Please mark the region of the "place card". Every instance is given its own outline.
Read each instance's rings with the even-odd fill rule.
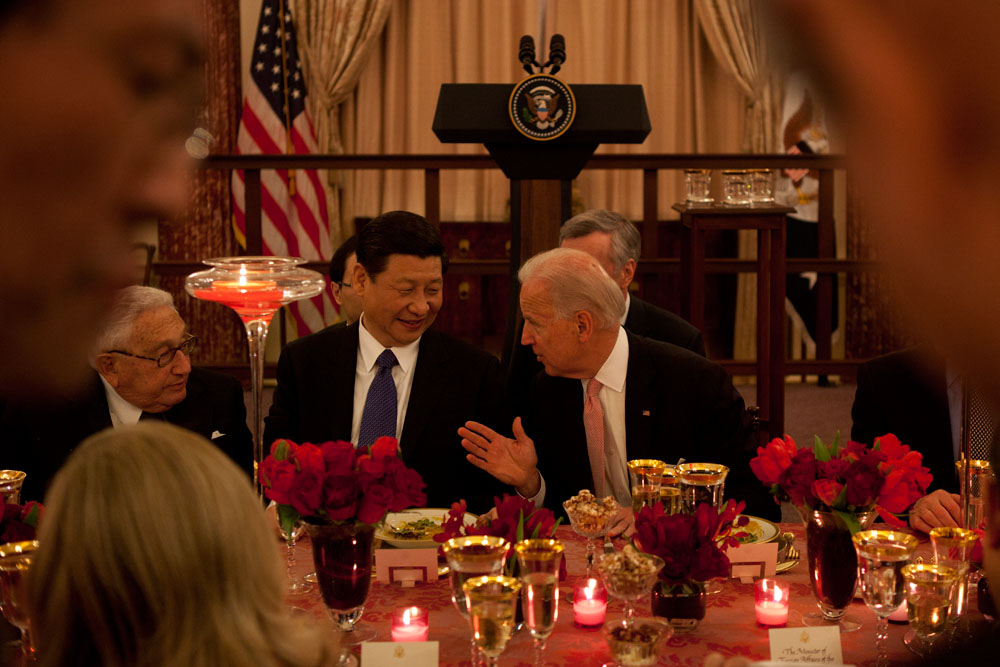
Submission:
[[[387,584],[398,583],[405,587],[412,587],[418,582],[436,581],[438,576],[438,569],[437,565],[438,549],[375,549],[375,557],[376,579],[379,583]]]
[[[774,629],[769,630],[771,661],[778,663],[803,663],[833,665],[838,665],[843,663],[840,630],[838,626],[827,626],[823,627],[805,627]]]
[[[409,667],[437,667],[439,663],[439,645],[438,641],[416,642],[366,642],[361,645],[361,665],[397,665]]]
[[[775,576],[777,561],[778,543],[775,541],[767,543],[743,544],[725,551],[731,566],[731,577],[738,578],[744,583],[751,583],[754,578]]]

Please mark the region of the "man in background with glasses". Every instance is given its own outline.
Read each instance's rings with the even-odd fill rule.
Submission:
[[[0,454],[0,467],[25,471],[27,476],[23,489],[24,498],[40,500],[48,483],[76,445],[86,437],[108,427],[116,428],[152,418],[181,426],[210,439],[252,477],[252,439],[247,425],[242,386],[234,377],[192,367],[189,356],[196,344],[196,337],[188,333],[169,293],[152,287],[132,286],[119,291],[90,362],[95,369],[88,392],[79,397],[45,405],[7,406],[0,418],[0,431],[8,444]]]

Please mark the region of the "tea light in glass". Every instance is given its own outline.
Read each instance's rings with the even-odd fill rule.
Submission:
[[[597,627],[603,624],[605,619],[607,606],[607,591],[598,579],[591,578],[585,580],[579,585],[575,587],[573,601],[574,621],[578,626],[587,627]]]
[[[770,578],[761,578],[754,584],[755,610],[756,619],[759,626],[772,627],[783,626],[787,624],[789,605],[789,585]]]
[[[420,642],[427,641],[429,632],[429,625],[427,609],[415,606],[396,609],[393,613],[391,633],[393,642]]]

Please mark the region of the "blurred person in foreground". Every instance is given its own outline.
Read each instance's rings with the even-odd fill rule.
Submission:
[[[26,406],[12,400],[0,412],[0,466],[28,473],[21,491],[26,499],[41,500],[45,488],[77,444],[89,436],[108,427],[121,428],[143,420],[161,420],[183,427],[208,439],[243,469],[249,480],[253,473],[252,437],[247,426],[243,387],[237,379],[224,374],[192,367],[190,356],[197,342],[174,307],[172,294],[152,287],[130,286],[117,293],[109,318],[99,334],[88,391],[83,395]]]
[[[931,339],[989,397],[995,412],[1000,402],[1000,270],[1000,222],[996,185],[1000,180],[1000,82],[996,72],[996,26],[1000,24],[1000,3],[964,0],[947,3],[905,0],[814,2],[784,0],[776,4],[775,18],[785,24],[778,38],[792,41],[824,84],[849,134],[849,150],[854,178],[864,196],[864,210],[879,241],[879,255],[891,270],[901,305],[920,333]],[[1000,488],[992,479],[987,491],[984,565],[996,600],[1000,595]],[[995,630],[952,649],[940,662],[945,665],[972,659],[974,664],[992,664],[1000,644]],[[709,656],[705,665],[723,665],[722,656]],[[995,469],[1000,459],[994,440],[992,461]],[[726,667],[746,664],[744,659],[730,659]]]
[[[354,267],[357,262],[356,250],[357,246],[357,235],[352,235],[335,251],[330,261],[329,274],[331,292],[340,309],[340,313],[343,319],[339,326],[348,326],[359,319],[362,311],[362,303],[361,298],[354,289],[353,280]]]
[[[631,489],[626,461],[645,458],[675,461],[681,457],[722,464],[731,468],[725,488],[729,496],[748,501],[758,511],[773,513],[775,507],[753,481],[748,464],[751,454],[744,404],[725,370],[690,350],[630,333],[619,323],[625,304],[620,288],[594,257],[580,250],[558,248],[531,257],[519,271],[521,308],[526,321],[521,343],[530,346],[545,370],[534,377],[523,418],[514,419],[512,439],[472,420],[459,430],[469,461],[515,488],[519,494],[562,514],[562,503],[585,487],[599,497],[613,496],[623,510],[608,531],[613,535],[632,532]]]
[[[27,600],[39,666],[74,665],[189,667],[206,666],[319,666],[333,663],[333,649],[321,639],[317,628],[302,618],[292,618],[284,602],[284,573],[272,530],[241,470],[204,438],[168,424],[143,424],[102,432],[84,441],[59,473],[46,497],[46,512],[38,537],[40,546],[27,583]]]
[[[131,270],[129,232],[138,222],[175,217],[186,205],[191,164],[183,145],[193,130],[201,94],[203,70],[200,4],[194,0],[92,0],[6,0],[0,3],[0,86],[4,93],[0,122],[5,131],[0,153],[0,349],[7,351],[0,362],[0,396],[42,395],[78,386],[86,379],[86,361],[99,325],[117,289],[127,284]]]

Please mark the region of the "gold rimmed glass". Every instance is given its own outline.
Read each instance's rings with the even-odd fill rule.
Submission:
[[[721,464],[707,463],[683,463],[676,467],[677,475],[681,492],[681,502],[682,512],[693,514],[698,503],[706,503],[714,507],[718,510],[722,508],[725,483],[729,468]]]
[[[664,472],[667,466],[665,462],[653,459],[638,459],[627,462],[629,473],[633,512],[637,512],[644,506],[651,506],[660,500],[660,492]]]
[[[487,536],[468,536],[448,539],[441,547],[448,564],[450,581],[452,588],[452,600],[459,612],[469,619],[469,609],[463,583],[470,579],[487,575],[499,575],[503,570],[508,553],[508,543],[503,537]],[[471,644],[472,665],[478,665],[478,645],[473,637]]]
[[[520,581],[516,578],[500,575],[490,575],[471,578],[464,582],[463,589],[468,606],[474,643],[487,658],[488,667],[496,667],[498,659],[514,629],[516,604],[521,587]]]
[[[9,470],[0,470],[0,495],[6,504],[20,504],[20,494],[22,486],[27,474],[21,471]]]
[[[954,569],[958,574],[958,578],[955,588],[951,611],[949,616],[950,622],[954,625],[958,623],[966,610],[968,602],[968,583],[970,567],[968,556],[975,544],[978,536],[973,530],[953,527],[940,527],[932,529],[930,536],[934,552],[934,563]]]
[[[984,520],[983,492],[986,487],[986,482],[992,473],[990,461],[984,460],[968,459],[969,479],[965,478],[965,467],[966,459],[963,458],[956,462],[960,484],[960,489],[963,499],[963,508],[967,508],[967,513],[965,517],[965,527],[974,529],[980,527]]]
[[[35,650],[31,640],[30,623],[27,615],[24,582],[35,553],[39,545],[38,541],[22,541],[0,545],[0,610],[5,618],[21,631],[21,648],[26,661],[30,662],[33,658]]]
[[[905,582],[908,620],[911,630],[904,636],[904,643],[917,655],[923,656],[928,653],[934,641],[946,631],[956,584],[958,579],[958,573],[955,569],[936,564],[912,563],[903,568],[902,572]]]
[[[887,647],[888,631],[888,616],[898,609],[905,598],[905,588],[902,570],[908,563],[918,544],[917,538],[910,534],[892,530],[866,530],[856,533],[852,538],[858,557],[858,573],[862,597],[867,606],[876,614],[877,620],[876,642],[878,667],[885,667],[888,663]]]
[[[517,556],[522,586],[522,605],[525,621],[533,640],[535,652],[535,664],[543,665],[546,640],[554,629],[558,616],[559,591],[558,580],[559,571],[565,547],[556,539],[526,539],[515,544],[514,549]]]

